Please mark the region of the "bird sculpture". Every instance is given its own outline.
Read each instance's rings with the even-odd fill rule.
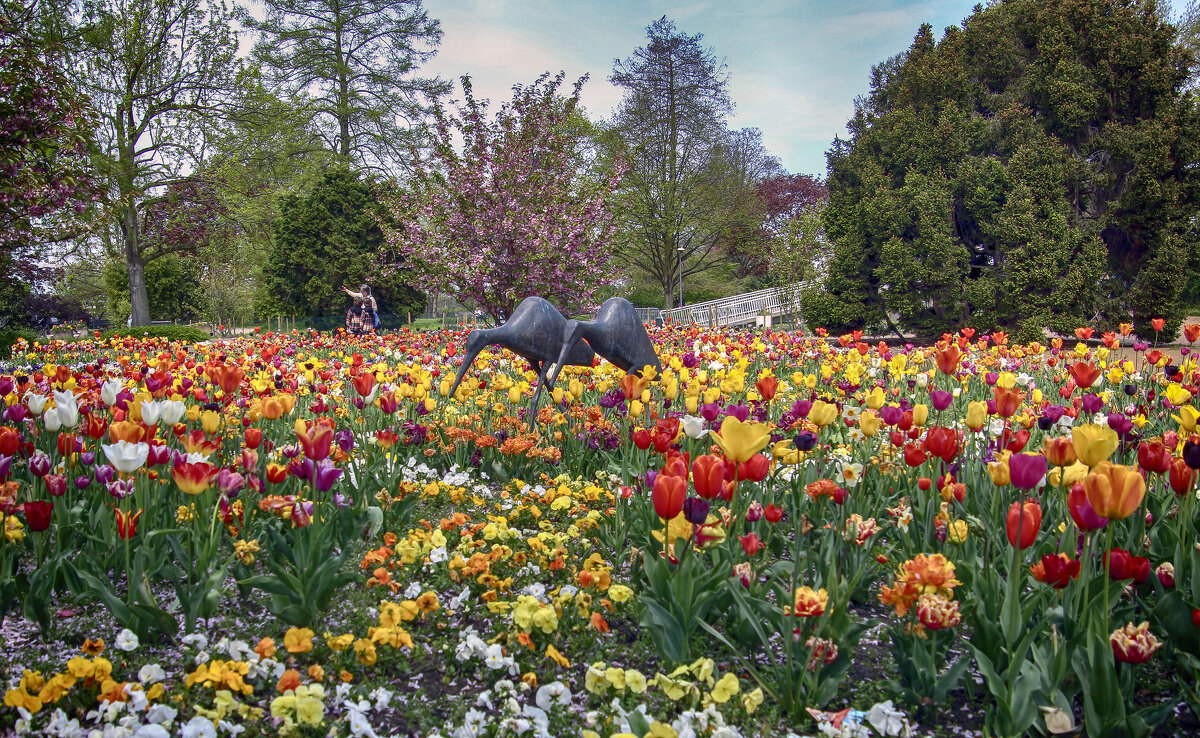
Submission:
[[[632,303],[623,298],[613,297],[603,303],[594,321],[566,320],[560,353],[547,381],[552,385],[565,364],[578,364],[570,359],[580,345],[587,345],[596,354],[606,359],[625,372],[640,372],[647,364],[657,371],[661,366],[653,345]]]

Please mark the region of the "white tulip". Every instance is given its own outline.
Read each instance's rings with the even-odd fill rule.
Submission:
[[[122,439],[113,444],[102,444],[103,451],[112,466],[120,472],[130,473],[140,468],[146,463],[149,451],[149,445],[145,443],[130,443]]]
[[[56,410],[61,425],[67,428],[73,428],[79,423],[79,411],[75,395],[69,391],[54,391]]]
[[[148,426],[152,426],[156,424],[160,417],[162,409],[162,400],[156,401],[141,401],[141,412],[142,422]]]
[[[171,426],[177,424],[184,415],[187,409],[185,403],[175,400],[163,400],[160,410],[160,417],[164,425]]]
[[[103,402],[110,407],[114,405],[117,399],[117,395],[121,392],[124,386],[122,380],[118,379],[109,379],[104,382],[101,387],[101,397]]]
[[[56,409],[43,414],[43,422],[47,431],[53,433],[58,431],[62,425]]]
[[[705,433],[705,421],[703,417],[689,415],[685,415],[681,420],[681,424],[685,434],[692,439],[700,439]]]
[[[26,403],[31,413],[35,416],[40,416],[44,412],[46,403],[49,398],[30,391],[25,396]]]

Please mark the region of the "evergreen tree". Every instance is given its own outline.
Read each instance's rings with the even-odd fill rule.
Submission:
[[[885,324],[896,314],[902,326],[930,336],[968,324],[1013,330],[1024,339],[1039,338],[1045,326],[1062,333],[1100,318],[1100,326],[1163,317],[1176,326],[1181,318],[1182,270],[1190,250],[1189,226],[1197,211],[1200,116],[1186,92],[1190,57],[1151,1],[1013,0],[980,9],[936,43],[929,25],[921,28],[908,52],[875,68],[870,95],[857,103],[848,141],[837,141],[828,155],[830,200],[823,221],[835,248],[823,295],[810,295],[809,318],[840,328]]]
[[[413,279],[401,269],[382,275],[374,266],[385,242],[379,220],[387,216],[378,203],[378,195],[369,183],[343,166],[332,168],[310,192],[285,197],[280,204],[280,215],[273,223],[274,237],[263,270],[264,297],[261,304],[265,313],[281,315],[315,315],[344,314],[348,300],[340,288],[344,285],[355,291],[361,283],[369,283],[383,313],[399,313],[424,310],[425,296],[411,286]]]

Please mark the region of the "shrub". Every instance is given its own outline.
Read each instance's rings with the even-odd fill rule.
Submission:
[[[165,338],[172,341],[191,342],[200,342],[209,340],[210,336],[208,332],[202,329],[190,326],[174,325],[153,325],[149,326],[138,326],[108,330],[103,333],[101,337],[105,340],[114,337],[156,337]]]
[[[39,338],[38,333],[32,329],[24,328],[9,328],[0,331],[0,359],[7,359],[11,358],[12,347],[19,338],[23,338],[27,341],[31,343]]]

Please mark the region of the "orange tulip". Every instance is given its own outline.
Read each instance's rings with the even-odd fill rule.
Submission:
[[[113,423],[108,427],[108,433],[110,438],[113,443],[123,440],[132,443],[136,443],[142,440],[145,434],[144,428],[137,422],[127,420]]]
[[[938,368],[943,373],[949,375],[953,374],[957,369],[958,364],[961,357],[961,351],[955,346],[950,346],[935,352],[935,357]]]
[[[1074,378],[1076,383],[1080,388],[1085,389],[1090,388],[1101,375],[1100,369],[1090,362],[1084,362],[1080,361],[1073,364],[1069,369],[1070,374]]]
[[[1086,497],[1096,513],[1103,517],[1111,519],[1124,519],[1132,515],[1144,498],[1146,490],[1145,479],[1134,469],[1105,461],[1096,466],[1083,480]]]
[[[1017,411],[1024,398],[1024,393],[1013,390],[1006,389],[997,385],[993,389],[997,415],[1003,418],[1007,418],[1013,416]]]
[[[211,485],[217,471],[214,466],[205,462],[196,462],[179,464],[172,468],[172,476],[176,483],[183,492],[193,495],[199,494],[207,490]]]
[[[1151,326],[1155,332],[1160,332],[1164,329],[1165,325],[1165,318],[1154,318],[1150,320]]]
[[[1047,438],[1043,443],[1042,451],[1051,465],[1062,467],[1070,466],[1077,461],[1077,457],[1074,444],[1071,438],[1065,437]]]
[[[768,402],[772,400],[776,393],[779,382],[774,376],[769,375],[757,381],[755,386],[762,399]]]
[[[649,382],[637,373],[627,373],[622,379],[621,384],[625,398],[628,401],[639,399],[646,388]]]
[[[1189,343],[1193,343],[1200,339],[1200,324],[1186,324],[1183,329],[1183,334],[1185,338]]]

